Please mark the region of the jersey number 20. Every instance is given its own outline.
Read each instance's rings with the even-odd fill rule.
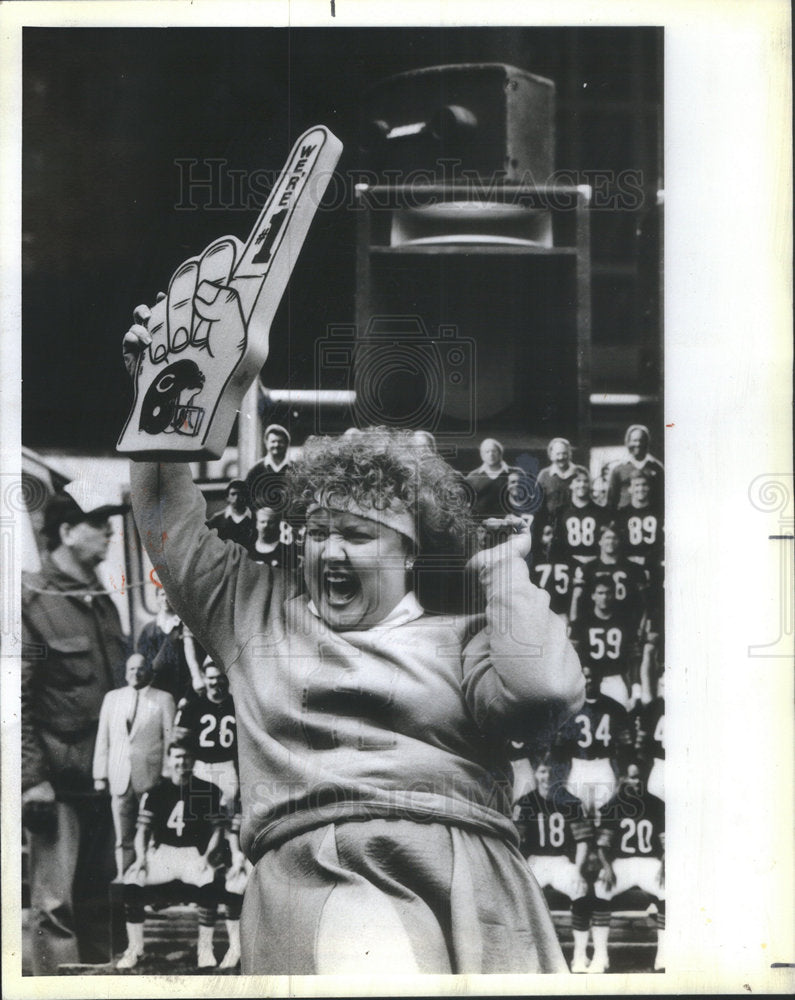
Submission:
[[[625,817],[621,821],[621,827],[624,832],[621,842],[621,851],[626,854],[634,854],[638,852],[642,854],[650,854],[652,850],[651,842],[653,830],[651,822],[647,819],[637,821],[632,818]],[[636,839],[637,847],[631,842]]]

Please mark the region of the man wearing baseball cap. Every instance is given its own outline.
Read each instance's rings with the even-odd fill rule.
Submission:
[[[108,518],[128,508],[71,483],[67,492],[50,497],[44,512],[44,532],[47,548],[40,572],[23,576],[22,603],[23,651],[21,678],[22,738],[22,821],[28,831],[32,930],[34,975],[56,975],[60,963],[97,963],[111,960],[108,885],[114,874],[113,831],[108,799],[94,791],[92,764],[100,708],[105,694],[116,686],[126,655],[126,644],[116,606],[96,576],[96,567],[106,558],[113,529]]]

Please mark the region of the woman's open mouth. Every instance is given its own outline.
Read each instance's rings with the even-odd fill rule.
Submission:
[[[359,581],[354,574],[341,570],[326,570],[322,577],[323,593],[328,604],[332,607],[340,608],[346,606],[355,598],[359,591]]]

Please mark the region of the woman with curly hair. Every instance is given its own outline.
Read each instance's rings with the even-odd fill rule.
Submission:
[[[242,807],[242,847],[253,865],[241,919],[242,971],[248,974],[360,974],[558,972],[567,970],[544,899],[518,848],[511,812],[508,740],[536,729],[554,729],[581,706],[583,686],[581,667],[546,594],[531,584],[523,557],[530,543],[526,533],[469,558],[472,610],[457,614],[429,614],[418,600],[413,581],[421,559],[439,565],[445,554],[458,566],[469,553],[471,526],[462,478],[410,433],[379,428],[334,438],[311,438],[288,480],[293,502],[306,514],[302,579],[250,559],[240,547],[223,543],[205,527],[204,502],[185,465],[132,464],[133,503],[139,530],[173,605],[228,675],[237,711]]]

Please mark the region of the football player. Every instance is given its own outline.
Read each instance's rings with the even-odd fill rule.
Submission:
[[[144,955],[144,905],[151,902],[197,902],[199,909],[197,968],[211,968],[216,966],[212,943],[220,892],[211,860],[219,851],[227,822],[221,806],[221,792],[216,786],[194,776],[194,754],[186,741],[172,741],[169,747],[169,775],[161,779],[141,797],[135,843],[135,860],[124,875],[124,901],[128,946],[116,965],[118,969],[133,969]]]
[[[587,664],[582,667],[585,680],[585,701],[581,709],[557,734],[555,740],[556,751],[564,755],[570,764],[566,786],[569,792],[581,801],[586,815],[595,818],[599,809],[615,792],[621,756],[625,757],[631,744],[630,720],[625,708],[613,699],[599,692],[598,672]]]
[[[590,476],[585,469],[578,468],[570,479],[570,501],[559,509],[556,516],[556,536],[562,556],[570,560],[575,560],[580,563],[587,563],[595,559],[599,552],[599,531],[609,518],[607,512],[603,507],[599,507],[591,498]]]
[[[647,575],[641,567],[625,558],[622,552],[622,542],[618,531],[612,523],[599,528],[598,557],[588,564],[575,566],[572,587],[571,622],[575,622],[579,617],[584,595],[592,593],[595,580],[601,576],[611,577],[614,586],[615,603],[639,629],[645,614],[648,583]]]
[[[526,858],[537,881],[542,888],[551,887],[569,898],[571,905],[574,951],[571,972],[585,972],[587,967],[586,952],[591,904],[587,899],[588,885],[583,873],[593,826],[585,816],[581,802],[561,785],[551,786],[551,772],[549,758],[542,758],[534,771],[536,788],[516,801],[513,817],[521,836],[520,849]]]
[[[656,682],[656,694],[652,695],[650,691],[644,689],[648,685],[642,684],[642,701],[635,709],[636,747],[639,756],[648,770],[648,792],[664,801],[665,797],[664,782],[665,756],[665,699],[664,695],[665,675],[663,671]]]
[[[236,717],[234,703],[230,694],[226,674],[208,658],[202,667],[205,689],[202,695],[183,704],[176,715],[175,727],[194,749],[195,756],[194,775],[219,787],[222,794],[222,805],[231,811],[237,795],[239,786],[238,770]]]
[[[662,972],[665,966],[664,949],[665,905],[664,873],[665,811],[664,803],[643,787],[641,764],[631,760],[622,776],[617,793],[600,811],[596,848],[603,867],[594,889],[597,901],[593,917],[594,955],[588,972],[605,972],[609,968],[608,947],[611,913],[611,899],[635,886],[648,895],[657,908],[657,949],[653,970]]]
[[[645,567],[659,566],[663,557],[664,540],[663,531],[664,527],[662,514],[659,508],[650,501],[650,481],[644,472],[635,471],[629,481],[629,503],[620,509],[616,516],[616,524],[625,541],[625,552],[628,558]]]
[[[611,577],[595,577],[591,591],[591,608],[579,617],[572,627],[571,636],[583,664],[593,667],[599,674],[601,692],[617,701],[626,709],[630,709],[631,695],[636,679],[638,660],[637,628],[628,615],[615,603],[615,587]]]
[[[534,540],[528,559],[532,583],[550,594],[550,609],[556,613],[567,619],[571,602],[571,589],[573,574],[573,568],[570,562],[560,554],[554,538],[554,524],[542,513],[535,518],[532,528]]]
[[[242,821],[240,799],[239,794],[235,802],[234,814],[231,825],[226,834],[229,849],[223,874],[223,888],[221,896],[226,913],[226,924],[230,946],[218,967],[222,969],[234,968],[241,960],[239,922],[241,914],[245,888],[252,866],[245,857],[240,847],[239,834]]]

